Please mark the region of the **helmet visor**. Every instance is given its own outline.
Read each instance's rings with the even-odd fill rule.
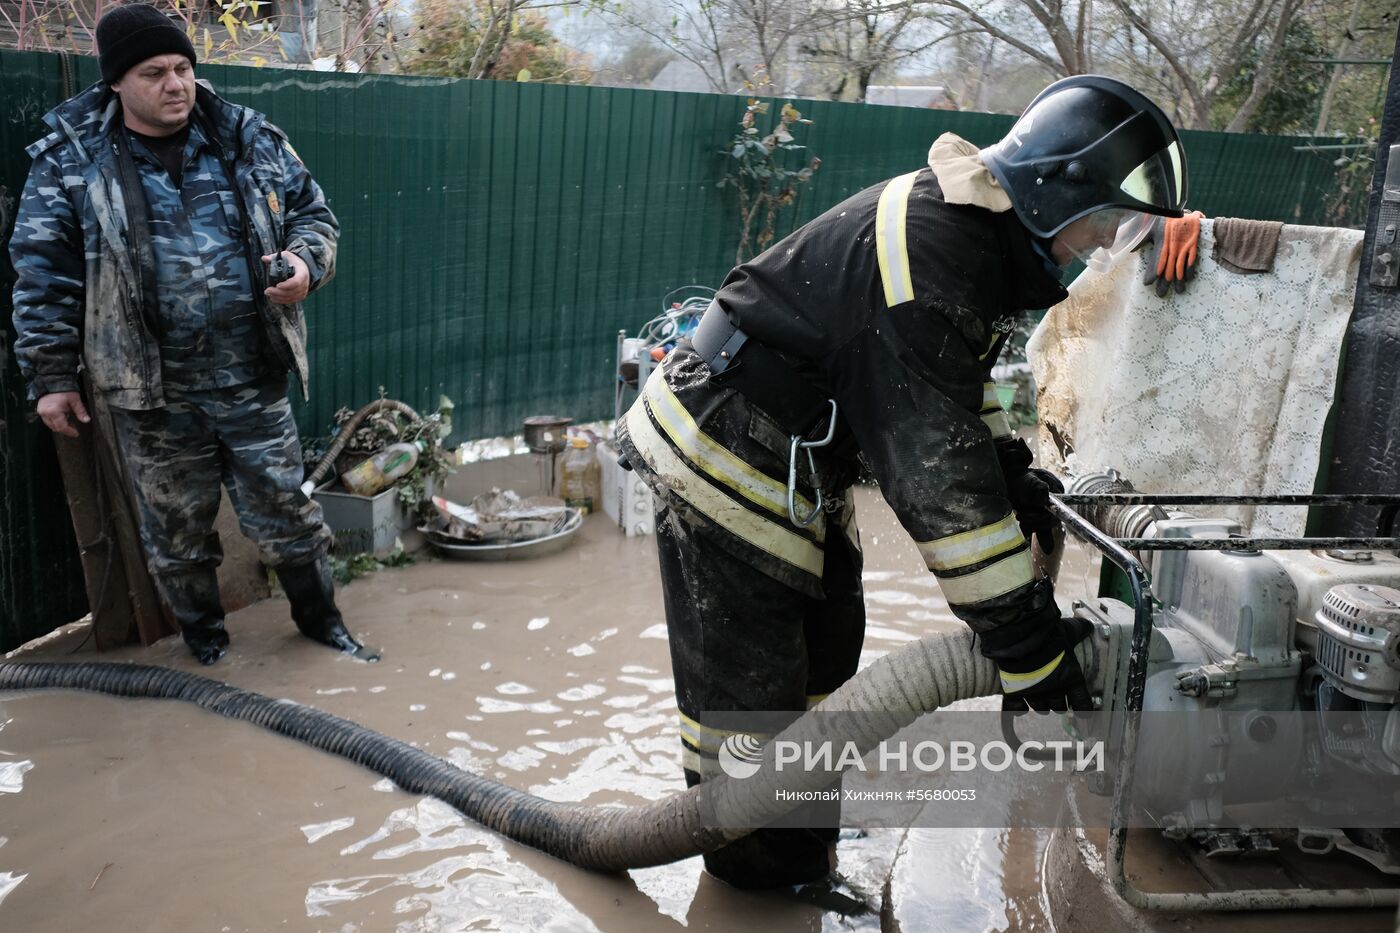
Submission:
[[[1139,246],[1151,230],[1156,219],[1153,215],[1120,208],[1108,208],[1089,215],[1075,223],[1085,223],[1089,226],[1083,238],[1077,237],[1067,238],[1067,246],[1091,269],[1098,272],[1106,271]]]
[[[1174,216],[1183,209],[1186,201],[1186,180],[1181,150],[1178,142],[1175,141],[1137,166],[1125,176],[1119,187],[1122,193],[1127,196],[1125,206],[1140,205],[1140,209],[1154,209],[1158,212],[1169,212]]]

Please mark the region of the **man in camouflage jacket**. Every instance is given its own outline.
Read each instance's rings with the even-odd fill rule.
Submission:
[[[318,187],[282,132],[258,112],[226,102],[194,79],[195,51],[182,29],[153,7],[135,4],[113,8],[97,26],[103,80],[55,108],[44,118],[52,131],[27,149],[34,162],[19,205],[10,251],[17,277],[14,293],[17,358],[41,417],[54,432],[77,436],[69,417],[88,422],[80,389],[110,420],[140,513],[141,536],[151,572],[198,660],[213,664],[228,644],[215,573],[223,552],[213,528],[222,484],[227,486],[244,532],[258,543],[263,561],[276,568],[303,634],[344,650],[361,651],[336,610],[326,554],[331,538],[318,506],[298,491],[303,475],[299,439],[287,399],[288,372],[295,372],[305,393],[307,368],[302,300],[334,275],[338,224]],[[279,256],[287,271],[275,280],[268,269]]]

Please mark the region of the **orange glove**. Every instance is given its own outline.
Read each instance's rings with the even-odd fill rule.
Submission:
[[[1191,211],[1181,218],[1158,218],[1152,236],[1155,246],[1153,264],[1144,278],[1144,284],[1154,284],[1158,297],[1165,297],[1173,285],[1178,293],[1184,292],[1187,281],[1194,278],[1197,265],[1200,225],[1204,215],[1199,211]]]

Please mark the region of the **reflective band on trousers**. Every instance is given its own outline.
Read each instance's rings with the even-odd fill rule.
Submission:
[[[682,713],[679,717],[680,721],[680,731],[683,739],[696,748],[712,754],[717,753],[720,746],[728,736],[735,733],[731,731],[717,729],[703,725],[697,720]]]
[[[1029,549],[1024,549],[975,572],[955,577],[938,574],[940,588],[949,604],[962,605],[973,604],[1002,595],[1031,582],[1033,578],[1033,568]]]
[[[877,257],[887,306],[892,307],[913,300],[914,296],[906,237],[906,221],[908,198],[918,171],[891,179],[881,193],[877,208],[876,227]]]
[[[678,450],[710,477],[735,490],[749,500],[780,517],[787,517],[786,485],[754,468],[703,432],[666,383],[663,364],[654,371],[645,388],[645,397],[650,402],[652,414]],[[825,516],[820,514],[809,528],[821,542],[824,538]],[[815,506],[808,498],[797,493],[796,502],[803,515],[809,514]]]
[[[917,546],[931,571],[948,571],[970,566],[1008,552],[1024,544],[1025,540],[1013,513],[1008,513],[1004,518],[992,524],[928,542],[919,542]]]
[[[1029,689],[1049,677],[1061,663],[1064,657],[1063,651],[1045,665],[1034,671],[1022,673],[1016,673],[999,670],[1003,693],[1012,693]]]
[[[630,409],[627,416],[627,428],[634,445],[667,486],[698,511],[728,531],[757,548],[818,578],[822,575],[824,554],[817,544],[751,511],[735,501],[683,461],[655,428],[646,409],[648,401],[644,398]]]
[[[727,738],[740,733],[708,727],[681,712],[679,717],[682,740],[682,767],[707,777],[722,772],[715,759]],[[743,733],[763,744],[773,737],[768,733]]]

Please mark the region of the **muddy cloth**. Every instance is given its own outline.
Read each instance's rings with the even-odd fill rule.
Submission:
[[[1217,218],[1213,225],[1214,243],[1213,256],[1216,262],[1226,270],[1242,274],[1256,274],[1269,272],[1273,267],[1283,226],[1281,222],[1264,221],[1232,218]]]
[[[730,274],[715,301],[749,337],[780,353],[839,406],[837,443],[817,452],[817,474],[837,491],[856,475],[857,456],[864,456],[903,527],[914,538],[955,612],[978,631],[1019,619],[1033,598],[1030,554],[1007,498],[992,438],[1010,431],[987,375],[999,337],[1021,310],[1049,306],[1064,296],[1012,213],[944,203],[933,171],[923,169],[857,193]],[[652,376],[618,430],[621,450],[660,498],[692,524],[710,531],[706,538],[761,573],[807,596],[820,597],[827,520],[800,529],[787,516],[788,437],[771,418],[711,380],[708,366],[683,342]],[[799,473],[799,511],[812,509],[812,482]]]
[[[1027,348],[1039,391],[1040,457],[1043,466],[1079,474],[1115,468],[1143,492],[1196,494],[1312,494],[1318,471],[1322,431],[1335,395],[1339,357],[1357,276],[1362,233],[1354,230],[1284,225],[1273,270],[1245,277],[1224,270],[1213,258],[1215,222],[1202,222],[1199,274],[1189,291],[1161,298],[1139,285],[1151,257],[1144,253],[1102,274],[1087,271],[1072,285],[1070,298],[1046,315]],[[1212,511],[1235,519],[1257,535],[1302,535],[1308,510],[1294,507],[1242,507]]]
[[[664,504],[658,509],[655,525],[677,702],[681,713],[682,761],[688,786],[721,773],[717,757],[723,741],[734,733],[732,721],[718,714],[752,710],[791,711],[792,719],[847,681],[857,669],[864,631],[860,552],[849,520],[852,510],[847,504],[831,517],[851,535],[837,531],[825,540],[822,598],[799,596],[783,584],[759,574],[721,548],[705,546],[701,538],[714,532],[693,526]],[[829,847],[839,823],[840,801],[815,805],[704,857],[709,872],[734,886],[764,888],[818,880],[829,873]]]
[[[213,527],[220,503],[220,486],[226,487],[244,533],[258,545],[262,561],[270,566],[307,564],[326,553],[333,535],[323,521],[320,506],[299,492],[304,472],[299,437],[291,412],[286,377],[278,376],[245,386],[186,393],[167,390],[165,407],[149,411],[111,410],[111,418],[139,512],[139,528],[150,571],[190,641],[191,629],[207,632],[222,626],[223,614],[213,582],[223,551]]]

